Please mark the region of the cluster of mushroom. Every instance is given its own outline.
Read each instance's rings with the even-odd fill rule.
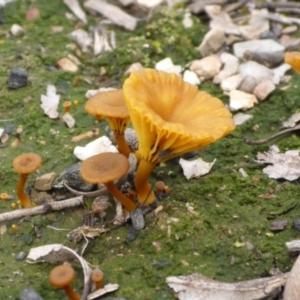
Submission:
[[[236,128],[230,112],[220,100],[203,91],[199,91],[197,87],[185,82],[177,75],[151,69],[133,71],[123,85],[123,89],[98,93],[86,102],[85,107],[87,112],[94,115],[97,119],[106,118],[114,134],[116,143],[120,154],[109,153],[99,154],[89,158],[82,163],[81,174],[84,180],[93,183],[105,183],[111,192],[124,206],[127,211],[131,211],[137,207],[135,200],[124,195],[113,185],[114,178],[108,176],[106,171],[112,168],[119,169],[120,173],[125,174],[129,167],[126,163],[126,157],[132,152],[126,143],[124,136],[125,130],[131,121],[136,132],[139,144],[138,151],[134,153],[139,163],[134,180],[136,196],[139,204],[151,204],[155,199],[155,195],[148,181],[150,175],[156,165],[187,152],[197,150],[206,146],[225,136]],[[105,173],[106,179],[100,177],[100,173]]]

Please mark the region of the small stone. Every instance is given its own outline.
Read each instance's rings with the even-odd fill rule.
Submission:
[[[234,56],[228,53],[225,53],[225,52],[220,55],[221,62],[223,63],[223,69],[214,77],[213,82],[213,83],[217,84],[221,83],[222,80],[236,74],[238,71],[239,64],[239,60]]]
[[[294,229],[298,231],[300,231],[300,220],[296,220],[294,221],[293,222],[293,227],[292,225],[293,229]]]
[[[15,260],[22,261],[27,257],[27,253],[23,251],[22,251],[18,253],[15,258],[17,259]]]
[[[43,300],[43,299],[34,289],[30,287],[31,288],[28,288],[22,291],[19,296],[19,300]]]
[[[166,58],[160,61],[155,64],[155,69],[158,70],[170,73],[174,73],[180,76],[180,71],[181,73],[182,67],[179,65],[174,65],[170,57],[166,57]]]
[[[22,68],[12,67],[11,70],[8,81],[8,87],[12,89],[15,89],[26,86],[27,84],[28,74],[27,70],[26,70]]]
[[[144,69],[142,65],[140,64],[142,63],[137,62],[132,64],[131,64],[129,68],[125,71],[124,75],[128,75],[132,73],[131,72],[138,70],[142,70]]]
[[[256,86],[253,92],[254,95],[261,101],[265,100],[275,89],[276,88],[272,81],[271,80],[267,80],[262,82],[257,85]]]
[[[297,31],[298,27],[297,25],[292,25],[288,26],[282,29],[282,34],[290,34]]]
[[[249,51],[262,54],[263,53],[267,54],[268,53],[272,53],[280,51],[284,52],[284,47],[275,41],[271,39],[268,39],[264,40],[252,40],[233,44],[233,48],[234,54],[237,58],[242,59],[244,55],[244,52]]]
[[[170,264],[170,262],[168,260],[164,259],[162,259],[162,260],[154,262],[153,264],[152,262],[152,266],[158,269],[161,269]]]
[[[36,8],[32,8],[28,10],[26,14],[25,20],[28,21],[34,20],[40,17],[40,13],[38,9]]]
[[[54,172],[50,173],[48,173],[41,176],[36,179],[34,187],[39,190],[42,191],[47,191],[52,189],[52,185],[54,181],[57,176],[58,175]]]
[[[145,222],[142,210],[139,208],[136,209],[131,211],[130,213],[132,224],[134,229],[139,230],[143,229],[145,226]]]
[[[250,76],[254,77],[258,82],[269,79],[272,80],[272,79],[274,75],[273,71],[266,67],[254,61],[247,61],[239,66],[239,72],[243,77]]]
[[[215,53],[224,45],[225,41],[225,36],[224,32],[221,28],[217,27],[215,28],[210,30],[204,37],[201,44],[200,45],[197,49],[201,54],[204,57]]]
[[[230,93],[230,104],[229,106],[231,111],[236,111],[241,109],[244,110],[251,108],[255,105],[254,104],[258,103],[257,99],[255,95],[250,94],[237,90],[232,90]]]
[[[238,90],[240,90],[247,93],[252,93],[255,87],[258,83],[256,79],[252,76],[250,75],[246,75],[248,76],[245,76],[238,86]]]
[[[200,81],[196,73],[192,71],[188,70],[185,70],[185,71],[183,75],[183,79],[184,81],[189,83],[193,85],[200,85],[201,82]]]
[[[197,74],[200,80],[201,81],[205,80],[210,79],[217,75],[221,69],[222,63],[219,57],[215,55],[211,55],[213,56],[208,56],[202,59],[192,61],[189,67],[189,69]]]
[[[254,249],[254,245],[248,241],[246,241],[245,245],[248,250],[250,250]]]
[[[284,229],[288,224],[288,221],[286,220],[277,220],[279,221],[275,221],[271,223],[271,227],[270,230],[273,231],[280,231]]]
[[[65,188],[64,183],[65,183],[72,188],[76,190],[85,192],[94,191],[98,185],[86,183],[81,177],[80,174],[80,167],[81,163],[79,162],[65,169],[53,183],[51,187],[59,189],[63,189]]]
[[[272,80],[275,85],[280,83],[286,72],[291,69],[291,66],[288,64],[285,63],[276,68],[272,69],[273,73],[273,76]]]
[[[237,89],[237,88],[240,84],[243,78],[242,75],[238,74],[231,76],[226,78],[221,81],[221,87],[224,92],[229,92],[229,91]]]
[[[126,241],[130,242],[134,241],[137,237],[138,236],[139,230],[137,230],[134,228],[130,228],[126,237]]]
[[[78,69],[77,65],[70,60],[71,59],[65,58],[60,59],[57,63],[57,66],[61,69],[65,71],[72,72],[77,72],[78,70]]]
[[[75,120],[71,114],[67,112],[67,113],[64,114],[62,118],[62,119],[66,125],[70,128],[73,128],[74,127],[76,122],[75,121]]]
[[[23,35],[24,35],[25,31],[21,26],[17,24],[13,24],[10,30],[11,32],[14,36],[19,37]]]

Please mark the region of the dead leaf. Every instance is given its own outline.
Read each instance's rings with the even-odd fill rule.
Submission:
[[[179,162],[183,170],[185,176],[188,180],[192,178],[199,178],[199,177],[208,173],[212,167],[216,160],[216,159],[211,163],[207,163],[202,160],[202,158],[200,158],[190,161],[181,158]]]
[[[213,280],[202,275],[198,274],[193,274],[188,276],[168,277],[166,280],[168,285],[177,293],[177,297],[181,300],[239,300],[244,299],[242,300],[264,299],[270,295],[278,294],[281,290],[281,286],[284,285],[288,277],[288,273],[287,273],[267,278],[262,278],[234,283],[225,283]]]
[[[282,178],[292,181],[297,179],[300,175],[300,161],[299,150],[289,150],[284,153],[280,153],[280,151],[277,145],[272,145],[268,152],[260,153],[257,154],[257,158],[256,162],[262,164],[272,164],[263,169],[263,172],[271,178],[277,179]]]

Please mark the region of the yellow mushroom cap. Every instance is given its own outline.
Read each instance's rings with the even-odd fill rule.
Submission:
[[[96,184],[99,183],[106,183],[117,179],[125,175],[129,169],[130,165],[127,158],[123,155],[119,153],[112,153],[108,152],[106,153],[102,153],[91,157],[83,161],[80,169],[80,173],[83,179],[87,182]]]
[[[90,114],[95,115],[99,115],[111,117],[125,118],[129,117],[129,113],[124,99],[123,90],[119,89],[120,90],[114,90],[102,92],[99,93],[87,100],[85,104],[85,110]]]
[[[293,52],[286,52],[284,56],[284,62],[292,66],[292,68],[300,74],[300,52],[295,51]]]
[[[124,83],[123,90],[126,104],[129,110],[131,119],[137,134],[139,142],[139,152],[142,158],[148,161],[158,163],[162,162],[190,151],[196,150],[212,143],[226,135],[235,129],[235,125],[230,112],[225,107],[221,100],[214,97],[203,91],[199,91],[197,87],[185,82],[177,75],[151,69],[144,69],[146,70],[133,71],[128,79]]]
[[[32,153],[25,153],[15,158],[13,162],[13,166],[16,171],[21,174],[28,174],[35,171],[36,170],[40,167],[42,163],[42,159],[41,158],[38,154]]]

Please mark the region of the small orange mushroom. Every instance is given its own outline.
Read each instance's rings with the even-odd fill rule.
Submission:
[[[117,153],[106,152],[90,157],[82,162],[80,169],[80,173],[83,179],[87,182],[96,184],[100,183],[105,184],[110,193],[120,202],[124,205],[126,211],[131,211],[136,208],[136,204],[119,190],[114,183],[114,180],[118,179],[125,175],[129,169],[130,166],[127,158],[123,154]]]
[[[88,100],[85,105],[85,110],[90,114],[94,115],[99,121],[102,117],[106,118],[112,131],[113,131],[116,144],[118,147],[119,151],[127,157],[132,152],[128,146],[125,140],[124,133],[126,129],[130,122],[129,113],[126,104],[124,100],[123,92],[120,88],[119,90],[112,90],[98,93],[93,97]]]
[[[130,76],[125,82],[123,86],[124,97],[128,108],[131,120],[136,131],[139,143],[138,152],[141,158],[135,178],[135,187],[137,191],[137,196],[140,203],[150,204],[155,200],[155,196],[148,181],[149,176],[156,165],[172,158],[191,151],[197,150],[210,144],[226,135],[236,128],[230,112],[219,99],[215,98],[204,91],[199,91],[197,87],[185,82],[177,75],[151,69],[143,69],[145,70],[133,71]]]
[[[33,153],[25,153],[15,158],[13,162],[13,166],[16,171],[20,174],[20,178],[17,187],[17,194],[21,203],[22,207],[30,207],[31,205],[31,201],[24,191],[24,187],[29,174],[33,172],[38,169],[41,165],[42,161],[41,157],[37,154]]]
[[[97,289],[103,288],[103,283],[102,283],[104,276],[103,272],[98,268],[97,268],[92,272],[91,276],[91,280],[95,283]]]
[[[74,279],[76,274],[74,269],[69,265],[61,265],[53,268],[50,273],[48,279],[51,285],[58,288],[63,288],[70,300],[80,300],[81,296],[72,289],[71,284]]]
[[[286,52],[284,56],[284,62],[292,66],[293,69],[300,74],[300,52],[295,51],[293,52]]]
[[[64,109],[65,113],[69,113],[71,109],[72,102],[70,101],[65,101],[63,104]]]

